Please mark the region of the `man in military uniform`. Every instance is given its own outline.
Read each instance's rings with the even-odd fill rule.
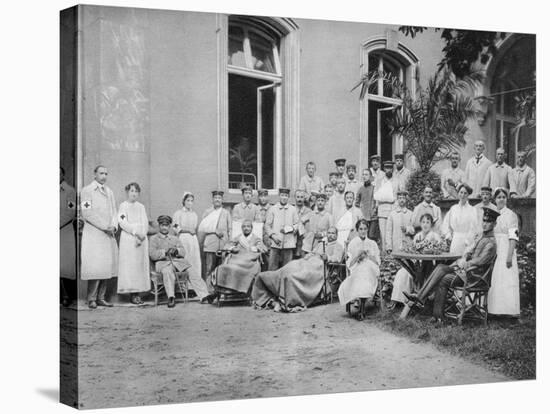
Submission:
[[[292,260],[294,250],[296,246],[296,234],[298,230],[298,214],[296,208],[288,203],[290,195],[290,189],[286,188],[279,188],[279,202],[269,209],[266,219],[265,229],[271,240],[271,245],[269,257],[269,270],[276,270],[285,265]]]
[[[106,166],[98,165],[94,170],[94,179],[92,183],[82,189],[81,196],[81,208],[84,225],[82,235],[81,260],[81,278],[88,281],[87,301],[90,309],[94,309],[98,306],[110,307],[114,306],[106,298],[108,280],[116,276],[118,269],[118,248],[115,238],[115,234],[118,223],[117,211],[115,198],[111,189],[105,185],[108,174]]]
[[[268,253],[271,245],[271,240],[265,229],[265,224],[268,212],[272,205],[269,201],[268,195],[268,190],[262,189],[258,189],[258,221],[263,224],[263,243],[268,249]],[[262,271],[267,270],[268,254],[262,253]]]
[[[344,177],[344,175],[346,168],[346,159],[344,158],[339,158],[334,161],[336,168],[336,173],[337,173],[339,177]]]
[[[208,276],[215,268],[219,263],[220,258],[216,253],[221,250],[225,244],[229,241],[231,237],[232,221],[230,213],[223,207],[223,199],[224,191],[214,190],[212,193],[212,207],[208,208],[203,214],[202,219],[199,225],[198,230],[201,239],[203,239],[203,249],[205,256],[205,273],[202,279],[207,280]]]
[[[483,221],[483,232],[475,241],[472,248],[466,251],[462,258],[459,259],[450,265],[439,264],[427,279],[423,286],[417,294],[409,294],[404,292],[404,294],[410,301],[418,303],[422,306],[430,294],[435,290],[435,297],[433,309],[434,322],[441,322],[444,315],[444,308],[448,289],[459,286],[479,280],[495,260],[497,252],[496,240],[494,234],[494,229],[497,219],[500,214],[496,210],[489,208],[484,208]],[[406,311],[401,315],[406,317]],[[408,310],[408,306],[404,310]]]
[[[302,250],[302,247],[304,236],[308,230],[309,226],[309,222],[311,215],[312,210],[305,205],[306,192],[302,190],[295,190],[295,204],[298,216],[298,227],[296,247],[295,254],[295,258],[299,258],[303,257],[304,253]]]
[[[60,270],[61,296],[63,306],[67,307],[77,298],[76,269],[76,236],[74,224],[76,219],[76,190],[65,181],[65,171],[61,166],[60,171]]]
[[[170,216],[164,215],[160,215],[157,220],[159,227],[159,232],[151,237],[149,243],[149,255],[155,266],[155,271],[161,273],[163,278],[163,282],[168,300],[167,306],[172,309],[175,305],[175,292],[176,272],[183,272],[190,268],[191,264],[185,259],[186,252],[184,247],[178,237],[169,233],[171,228],[172,220]],[[193,289],[202,303],[208,302],[208,289],[198,272],[196,278],[190,277],[191,288]]]

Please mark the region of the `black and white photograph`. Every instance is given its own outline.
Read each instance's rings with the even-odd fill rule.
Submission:
[[[60,11],[60,212],[61,402],[84,409],[530,380],[536,379],[536,34],[222,13],[80,5]]]
[[[4,293],[2,297],[4,412],[52,412],[100,409],[104,412],[277,413],[409,412],[414,413],[543,412],[547,380],[544,257],[537,262],[537,243],[546,252],[546,147],[544,117],[549,34],[543,7],[533,1],[486,3],[394,0],[390,3],[346,1],[317,3],[195,0],[112,0],[96,3],[32,2],[6,4],[3,10],[3,141]]]

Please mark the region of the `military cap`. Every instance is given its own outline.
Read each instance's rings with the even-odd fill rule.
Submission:
[[[346,166],[346,170],[348,170],[352,169],[356,171],[357,171],[357,168],[355,164],[349,164]]]
[[[247,185],[246,185],[241,188],[241,192],[244,194],[247,190],[248,191],[252,193],[253,191],[251,186]]]
[[[310,193],[311,197],[312,196],[318,197],[321,193],[320,193],[316,191],[312,190]]]
[[[288,194],[289,196],[290,192],[290,189],[288,188],[279,188],[278,192],[280,193],[278,194]]]
[[[172,219],[170,216],[166,215],[160,215],[157,219],[158,224],[170,224],[172,223]]]
[[[329,177],[334,177],[332,176],[337,177],[341,174],[337,172],[330,172],[329,175]]]
[[[473,192],[473,189],[468,185],[465,183],[460,183],[457,188],[457,192],[461,190],[463,188],[465,188],[469,195],[470,193],[470,196]]]
[[[491,193],[492,195],[492,188],[488,186],[482,186],[480,189],[481,192],[485,191]]]
[[[259,196],[264,195],[268,195],[268,190],[266,189],[260,189],[259,188],[258,193]]]
[[[383,166],[384,168],[389,167],[393,168],[394,164],[394,163],[395,162],[391,161],[388,160],[383,162]]]
[[[403,196],[407,197],[409,193],[407,193],[409,192],[405,190],[401,190],[397,192],[397,196]]]
[[[223,196],[224,194],[224,192],[220,190],[213,190],[212,192],[212,196]]]
[[[394,157],[395,162],[397,160],[404,160],[404,155],[402,154],[395,154]]]
[[[344,158],[339,158],[334,161],[337,166],[344,165],[345,165],[346,161],[346,159]]]
[[[380,155],[376,154],[375,154],[371,156],[370,155],[370,160],[374,160],[375,159],[380,160]]]
[[[500,213],[494,209],[492,208],[487,207],[483,207],[483,214],[484,212],[483,218],[488,220],[492,222],[495,222],[500,215]]]

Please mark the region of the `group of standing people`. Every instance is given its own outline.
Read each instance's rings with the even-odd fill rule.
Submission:
[[[297,307],[307,307],[318,294],[318,280],[312,281],[312,275],[319,266],[319,258],[336,262],[345,261],[350,274],[338,291],[342,305],[374,295],[378,281],[380,261],[385,255],[401,250],[407,240],[450,240],[452,254],[466,254],[483,232],[484,208],[499,212],[494,228],[497,256],[489,302],[490,313],[519,314],[519,281],[515,248],[518,237],[518,218],[507,206],[508,197],[525,197],[534,195],[534,173],[525,163],[524,154],[518,154],[518,165],[514,170],[504,164],[501,149],[497,150],[497,162],[492,164],[483,156],[484,144],[476,142],[476,155],[469,161],[465,173],[458,169],[459,154],[451,155],[451,167],[442,174],[442,190],[445,197],[459,200],[442,219],[441,209],[433,201],[433,189],[427,186],[423,193],[423,201],[411,211],[407,208],[408,194],[406,190],[410,172],[404,165],[404,155],[396,154],[393,161],[381,163],[378,155],[371,156],[371,167],[363,170],[359,181],[356,166],[341,158],[335,160],[336,170],[330,174],[326,185],[316,173],[316,165],[310,161],[294,195],[294,204],[290,203],[290,188],[279,188],[277,203],[270,205],[268,190],[258,189],[258,204],[252,202],[254,193],[251,187],[242,187],[242,201],[234,206],[231,212],[223,207],[224,191],[212,191],[212,206],[199,218],[193,207],[195,197],[190,191],[183,194],[182,207],[171,216],[158,216],[158,232],[151,231],[145,207],[138,201],[141,189],[137,182],[126,185],[127,198],[117,209],[113,193],[106,185],[108,171],[105,166],[96,166],[92,183],[82,189],[79,203],[83,222],[81,259],[81,278],[88,281],[87,303],[89,307],[112,306],[106,297],[108,279],[118,276],[117,293],[129,295],[131,303],[142,304],[141,293],[150,291],[150,273],[152,268],[161,273],[168,297],[168,307],[175,306],[174,291],[177,272],[188,272],[190,285],[202,303],[211,303],[214,297],[211,278],[222,264],[219,253],[229,245],[233,252],[256,252],[261,264],[253,278],[252,298],[259,307],[292,307],[292,296]],[[61,222],[62,240],[74,239],[74,230],[69,230],[77,209],[76,191],[65,183],[61,170]],[[397,273],[392,296],[393,304],[400,304],[412,290],[411,276],[403,269]],[[74,278],[75,258],[65,254],[76,250],[63,247],[61,276],[66,279]],[[469,198],[480,195],[482,201],[476,206],[469,205]],[[281,280],[285,280],[286,298],[281,302]],[[71,301],[67,290],[63,288],[63,300]]]

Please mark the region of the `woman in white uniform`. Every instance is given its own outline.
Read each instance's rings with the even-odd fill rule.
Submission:
[[[196,281],[196,285],[202,285],[199,281],[202,277],[201,258],[199,244],[197,236],[198,220],[198,214],[193,210],[194,196],[191,192],[184,192],[182,199],[183,207],[174,213],[173,218],[173,225],[174,229],[185,249],[186,255],[185,257],[192,266],[188,271],[189,279]]]
[[[150,290],[150,271],[147,232],[148,234],[148,220],[144,205],[137,201],[141,191],[139,183],[130,183],[125,188],[128,199],[121,203],[118,214],[118,223],[122,231],[119,244],[119,263],[117,293],[122,294],[130,294],[131,302],[138,305],[143,303],[139,295],[140,292],[145,292]]]
[[[488,310],[490,314],[514,316],[519,316],[520,312],[519,273],[517,261],[516,246],[519,238],[518,219],[516,214],[507,207],[508,191],[502,188],[496,188],[494,195],[495,202],[500,215],[497,220],[494,231],[497,244],[497,256],[492,275],[491,283],[491,287],[488,294]]]
[[[462,184],[457,188],[458,194],[458,203],[452,206],[444,218],[441,230],[446,240],[451,240],[450,250],[450,254],[463,255],[466,249],[473,241],[476,234],[480,232],[481,226],[477,210],[469,204],[468,197],[472,194],[472,190],[467,184]]]
[[[407,300],[404,293],[411,293],[414,289],[414,282],[412,275],[404,268],[400,268],[397,272],[394,278],[391,300],[392,301],[388,308],[393,309],[399,304],[404,304]],[[427,212],[420,219],[421,231],[414,236],[413,245],[417,246],[422,244],[424,242],[431,242],[438,243],[442,240],[439,234],[433,231],[434,221],[433,216]],[[425,268],[425,274],[428,274],[428,268]],[[423,282],[419,280],[420,284]]]
[[[350,271],[350,276],[345,279],[340,286],[338,293],[340,304],[349,310],[351,306],[359,309],[356,315],[357,319],[362,320],[365,315],[365,305],[367,300],[374,298],[378,284],[378,277],[380,273],[379,267],[380,263],[380,252],[376,242],[367,238],[368,227],[368,223],[364,218],[360,218],[355,225],[358,235],[348,244],[348,257],[346,264]]]

